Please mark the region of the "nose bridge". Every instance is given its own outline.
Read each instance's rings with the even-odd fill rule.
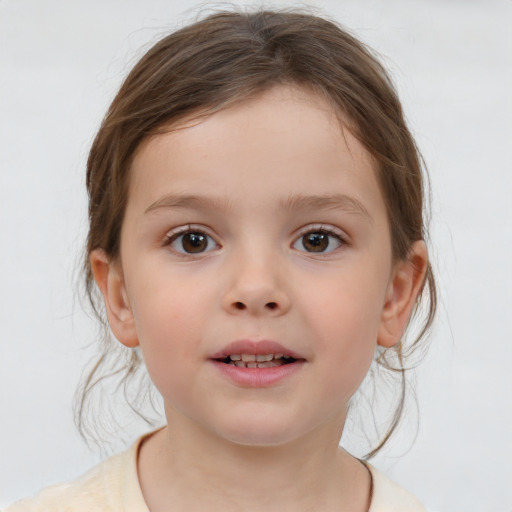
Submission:
[[[290,308],[290,301],[285,286],[281,259],[282,255],[278,247],[273,246],[266,237],[248,239],[232,250],[230,261],[230,274],[229,285],[224,298],[224,306],[230,313],[247,313],[256,315],[267,314],[277,315],[284,314]]]

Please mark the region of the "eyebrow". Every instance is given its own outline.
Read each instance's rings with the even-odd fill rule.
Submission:
[[[203,196],[183,195],[178,195],[170,194],[164,196],[153,203],[145,210],[144,214],[160,209],[172,209],[176,208],[206,210],[230,210],[230,202],[228,199]]]
[[[357,198],[343,194],[321,195],[307,195],[300,194],[290,196],[279,203],[280,208],[284,209],[291,212],[303,210],[336,210],[340,209],[350,213],[354,213],[366,218],[371,222],[372,218],[365,206]],[[145,210],[145,214],[161,209],[185,209],[229,211],[231,204],[228,198],[222,198],[188,195],[170,194],[164,196],[153,203]]]
[[[350,213],[354,213],[365,217],[372,222],[372,218],[365,206],[357,198],[344,194],[322,195],[298,195],[290,196],[290,197],[281,203],[282,207],[290,211],[303,210],[336,210],[340,209]]]

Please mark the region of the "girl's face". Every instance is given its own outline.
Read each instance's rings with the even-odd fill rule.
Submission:
[[[251,445],[277,445],[296,439],[332,425],[342,428],[349,400],[368,371],[377,343],[388,346],[398,341],[412,306],[414,282],[409,267],[393,265],[388,219],[370,157],[348,130],[341,131],[339,121],[326,101],[311,92],[291,87],[278,87],[257,97],[144,142],[137,152],[132,166],[128,205],[122,227],[120,261],[109,264],[99,253],[91,257],[97,280],[105,295],[110,322],[117,339],[129,346],[140,345],[148,371],[164,399],[168,421],[193,425],[226,440]],[[244,359],[273,355],[268,368],[241,368],[233,366],[242,354]]]

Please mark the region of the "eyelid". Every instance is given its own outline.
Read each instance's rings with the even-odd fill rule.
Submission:
[[[296,236],[295,235],[295,240],[307,233],[316,231],[323,232],[339,237],[344,243],[348,243],[348,235],[342,230],[336,226],[319,223],[317,224],[309,224],[299,229]]]
[[[184,233],[191,232],[203,232],[210,236],[208,228],[202,225],[190,224],[185,224],[171,229],[171,230],[167,231],[164,238],[168,239]]]

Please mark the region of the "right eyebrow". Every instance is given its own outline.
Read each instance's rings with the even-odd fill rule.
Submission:
[[[213,198],[209,197],[188,195],[169,194],[160,198],[143,211],[146,214],[161,209],[169,209],[178,208],[204,210],[210,209],[214,209],[226,211],[230,209],[230,203],[228,199],[224,198]]]

